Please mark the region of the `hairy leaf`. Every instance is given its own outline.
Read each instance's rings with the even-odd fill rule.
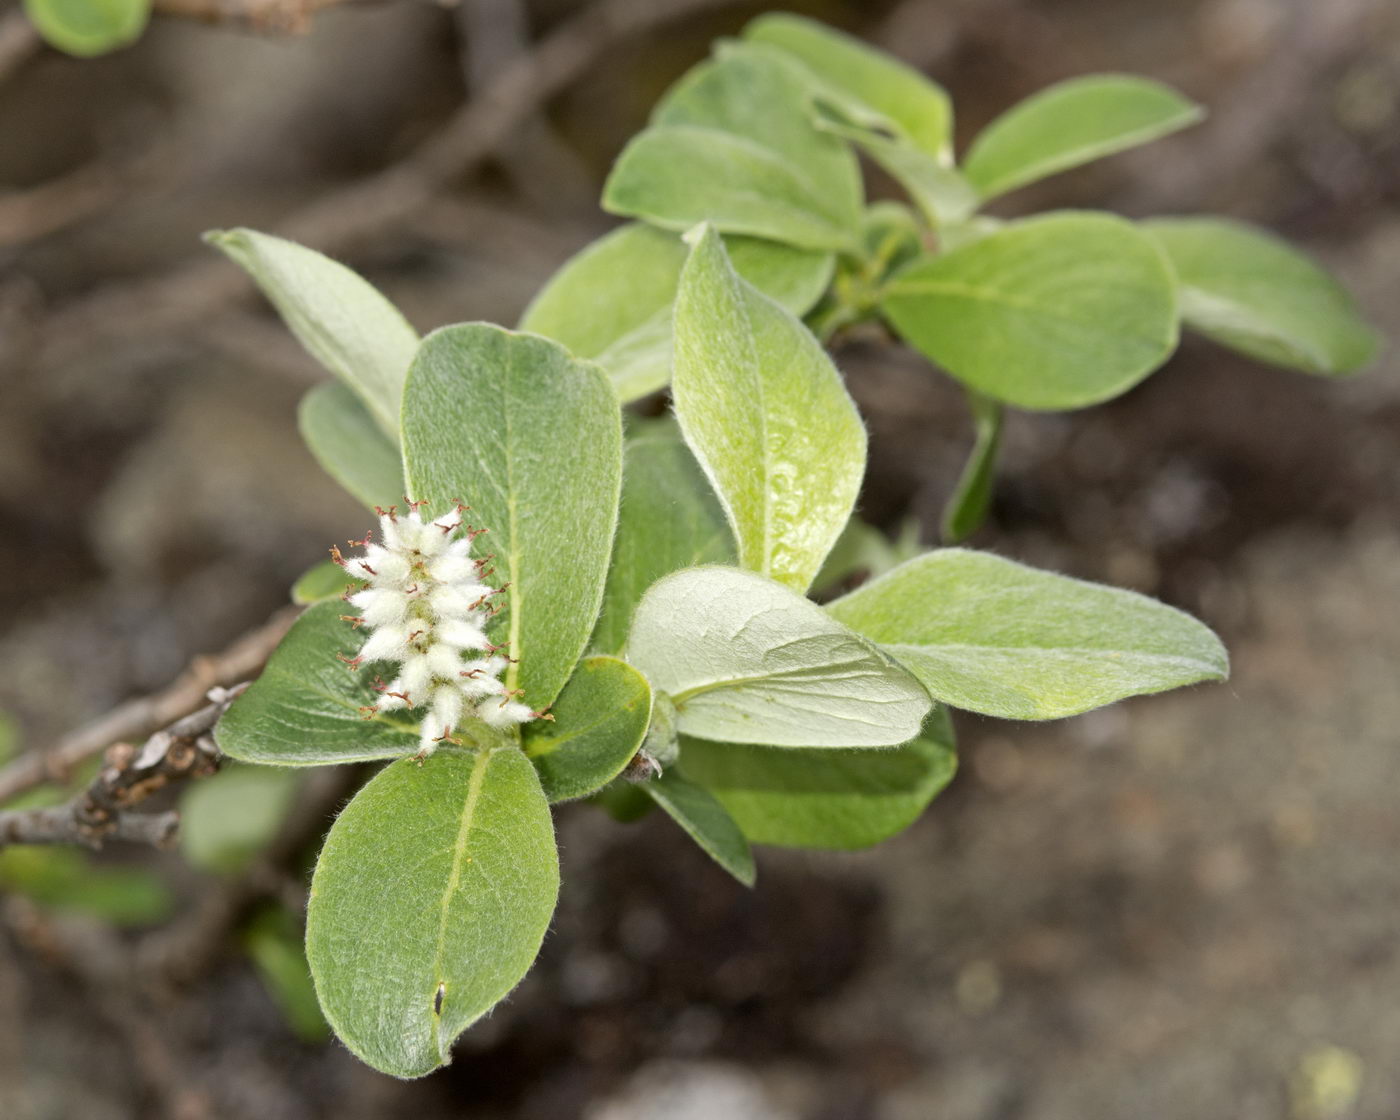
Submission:
[[[1207,627],[1187,614],[1141,595],[1036,570],[990,554],[947,548],[914,559],[829,605],[829,614],[880,645],[918,678],[933,697],[954,707],[1006,718],[1040,720],[1074,715],[1124,698],[1227,677],[1229,660],[1219,640]]]
[[[699,237],[683,272],[675,309],[676,355],[673,383],[676,412],[687,441],[711,481],[733,527],[742,564],[801,591],[809,586],[853,509],[865,466],[866,432],[841,380],[819,343],[799,321],[736,277],[715,231],[707,228]]]
[[[357,1056],[380,1071],[403,1079],[424,1075],[449,1061],[452,1041],[505,996],[528,970],[540,947],[558,896],[559,873],[550,812],[535,771],[519,750],[509,747],[472,753],[445,746],[419,766],[407,759],[389,765],[356,796],[332,826],[316,867],[308,902],[306,946],[320,1004],[336,1033]]]
[[[1065,410],[1101,402],[1123,393],[1164,362],[1178,343],[1175,283],[1166,260],[1153,241],[1123,219],[1104,214],[1066,212],[1015,222],[946,254],[916,261],[893,278],[881,307],[902,337],[961,381],[997,400],[1028,409]]]
[[[1048,176],[1151,141],[1196,123],[1205,115],[1202,108],[1161,83],[1138,76],[1109,74],[1074,78],[1046,88],[997,117],[975,139],[964,160],[964,172],[985,199],[994,197]]]
[[[681,770],[716,796],[752,843],[836,850],[855,850],[875,845],[908,827],[951,779],[957,769],[953,733],[947,709],[939,704],[931,711],[918,738],[893,750],[801,750],[687,740],[682,745]]]
[[[732,742],[801,747],[894,746],[914,738],[931,704],[917,681],[812,602],[777,583],[750,572],[725,567],[703,567],[676,572],[657,581],[638,606],[628,644],[628,659],[645,673],[655,689],[668,693],[676,704],[678,731],[693,737]]]
[[[598,652],[616,654],[624,648],[634,609],[647,589],[660,577],[682,568],[733,561],[735,553],[732,534],[718,501],[673,421],[653,421],[638,429],[626,442],[621,509],[601,613],[590,646]]]
[[[724,807],[710,792],[687,780],[677,770],[669,769],[660,778],[643,783],[639,786],[717,863],[745,886],[753,886],[757,875],[748,841]]]
[[[372,685],[382,666],[368,664],[352,670],[340,657],[353,658],[365,637],[340,618],[346,606],[332,599],[306,609],[277,648],[262,673],[231,706],[214,730],[219,749],[232,758],[250,762],[288,766],[309,766],[397,757],[414,753],[418,747],[417,727],[398,716],[363,712],[376,698]]]
[[[1380,336],[1367,324],[1347,291],[1308,257],[1270,233],[1242,223],[1218,218],[1169,218],[1145,222],[1142,227],[1164,248],[1182,285],[1181,308],[1185,324],[1227,346],[1264,361],[1319,374],[1353,373],[1372,361],[1380,346]]]
[[[927,77],[889,55],[815,21],[786,13],[768,13],[750,22],[743,32],[747,40],[777,47],[802,62],[814,79],[830,90],[867,106],[914,146],[946,163],[951,163],[952,105],[946,92]]]
[[[508,688],[524,688],[526,702],[538,709],[553,703],[582,653],[598,616],[617,517],[622,458],[620,413],[605,373],[594,364],[576,360],[557,342],[479,323],[442,328],[425,339],[411,369],[405,393],[403,423],[405,461],[413,495],[440,510],[459,497],[471,506],[471,523],[489,530],[482,544],[506,582],[507,610],[494,631],[516,660],[505,675]]]
[[[928,223],[935,228],[964,221],[976,210],[978,197],[963,175],[922,150],[886,137],[874,130],[858,126],[821,112],[818,118],[821,127],[856,144],[897,182],[919,208]]]
[[[606,655],[584,658],[552,707],[553,722],[535,721],[524,728],[523,744],[526,755],[535,766],[548,800],[552,803],[584,797],[594,793],[618,776],[642,744],[652,711],[652,693],[646,678],[628,663]]]
[[[276,308],[304,348],[355,392],[385,433],[397,443],[403,383],[418,344],[418,336],[397,309],[362,277],[335,261],[301,245],[249,229],[238,229],[206,233],[206,239],[245,269]]]
[[[577,356],[595,360],[608,371],[620,400],[626,403],[664,387],[671,377],[672,349],[671,310],[687,250],[678,235],[639,223],[629,223],[590,244],[563,265],[526,310],[519,328],[551,337],[565,344]],[[833,253],[801,249],[771,241],[735,235],[725,239],[736,270],[753,285],[799,316],[808,312],[828,286],[834,267]]]
[[[860,181],[857,164],[845,144],[817,129],[809,118],[807,84],[793,69],[759,51],[732,50],[695,68],[674,87],[653,112],[652,126],[632,139],[616,162],[604,188],[603,207],[611,212],[640,218],[668,229],[683,231],[704,220],[726,233],[748,234],[811,249],[853,249],[859,221]]]
[[[403,468],[398,446],[387,437],[355,395],[342,383],[325,383],[312,388],[302,399],[298,413],[298,424],[303,439],[322,468],[351,495],[369,508],[389,506],[402,500],[404,488]]]

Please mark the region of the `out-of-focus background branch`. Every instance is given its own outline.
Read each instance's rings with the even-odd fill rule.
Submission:
[[[223,873],[190,866],[191,854],[112,845],[84,863],[30,867],[24,848],[0,852],[0,1116],[361,1117],[723,1117],[806,1120],[1393,1117],[1400,1109],[1400,972],[1393,668],[1400,660],[1400,399],[1393,357],[1364,378],[1334,383],[1266,369],[1191,340],[1168,368],[1122,400],[1080,414],[1012,417],[992,525],[974,543],[1038,564],[1155,593],[1207,617],[1232,645],[1235,681],[1045,726],[962,720],[963,773],[911,832],[871,853],[839,857],[763,853],[758,891],[742,893],[659,820],[622,828],[579,806],[560,811],[565,895],[541,964],[509,1001],[466,1036],[449,1071],[408,1086],[372,1074],[298,1018],[287,960],[310,853],[358,774],[332,771],[245,804],[285,798],[280,824],[256,853]],[[667,83],[763,6],[722,0],[462,0],[460,5],[168,2],[134,49],[83,63],[41,48],[16,8],[0,9],[0,702],[21,748],[57,744],[0,768],[0,809],[53,808],[94,781],[83,763],[117,740],[139,741],[257,668],[210,676],[208,663],[166,691],[197,652],[223,648],[286,604],[286,587],[332,543],[364,532],[366,516],[322,477],[294,435],[295,400],[320,375],[230,265],[198,245],[203,229],[241,224],[282,232],[344,258],[382,287],[420,329],[476,317],[510,323],[554,266],[610,224],[593,204],[609,163]],[[792,6],[866,36],[937,76],[955,95],[961,145],[1001,109],[1053,80],[1093,70],[1140,71],[1176,84],[1212,110],[1203,127],[1009,198],[999,212],[1087,204],[1143,214],[1211,210],[1274,226],[1341,273],[1392,338],[1400,326],[1400,10],[1388,0],[902,0],[805,0]],[[856,339],[837,356],[873,432],[865,516],[889,528],[911,513],[932,532],[971,435],[958,393],[900,350]],[[166,912],[132,906],[130,891],[163,890]],[[195,787],[230,788],[252,769],[231,767]],[[62,900],[36,889],[62,872],[77,886]],[[167,790],[150,798],[153,815],[177,807]],[[177,710],[131,699],[178,694]]]

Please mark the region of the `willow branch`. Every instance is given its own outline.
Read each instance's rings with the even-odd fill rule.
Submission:
[[[145,799],[174,782],[214,774],[223,758],[209,733],[237,695],[246,687],[246,682],[231,689],[215,688],[205,706],[151,735],[140,750],[124,742],[108,748],[103,765],[88,787],[61,806],[0,812],[0,847],[12,844],[79,844],[97,849],[108,839],[128,840],[163,847],[173,842],[178,828],[178,814],[172,811],[146,815],[132,811]]]
[[[103,716],[64,737],[47,750],[27,753],[0,771],[0,803],[45,782],[64,780],[74,767],[94,757],[116,742],[140,739],[167,728],[204,707],[209,690],[217,686],[228,687],[257,674],[298,613],[296,608],[286,608],[256,629],[244,635],[219,654],[196,657],[176,682],[160,692],[125,702]]]

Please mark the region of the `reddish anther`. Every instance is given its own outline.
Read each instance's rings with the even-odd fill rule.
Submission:
[[[338,546],[332,546],[329,551],[333,563],[345,569],[348,563],[345,559]]]
[[[363,663],[363,658],[358,656],[351,658],[339,653],[335,656],[348,666],[352,671],[358,669]]]
[[[365,571],[371,575],[376,576],[379,574],[371,565],[364,561],[360,561],[360,567]]]
[[[340,615],[340,620],[352,623],[352,628],[357,629],[365,623],[365,619],[361,616],[345,615]]]

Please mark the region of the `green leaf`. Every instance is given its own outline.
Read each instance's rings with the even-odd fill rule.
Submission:
[[[621,414],[605,373],[594,364],[574,360],[562,346],[548,339],[478,323],[443,328],[426,337],[411,369],[405,393],[403,423],[405,458],[413,496],[441,509],[458,497],[471,505],[473,523],[490,531],[484,542],[507,583],[507,611],[494,631],[516,660],[505,673],[507,688],[524,688],[526,702],[540,710],[554,701],[585,648],[599,612],[617,518],[622,464]]]
[[[926,152],[899,141],[890,139],[874,130],[848,122],[819,106],[817,121],[823,129],[856,144],[894,179],[916,204],[929,224],[935,228],[964,221],[976,210],[979,197],[961,173]]]
[[[977,136],[964,159],[964,173],[985,199],[995,197],[1040,179],[1159,138],[1199,122],[1205,110],[1162,83],[1136,76],[1108,74],[1077,77],[1048,87],[997,117]]]
[[[400,405],[404,380],[418,344],[418,336],[398,310],[362,277],[339,263],[301,245],[249,229],[208,232],[204,238],[245,269],[269,299],[306,350],[354,391],[384,432],[397,443]]]
[[[646,678],[627,663],[609,656],[592,656],[582,661],[552,707],[553,722],[537,721],[524,728],[523,744],[526,755],[535,766],[549,802],[554,803],[592,795],[619,775],[641,746],[651,716],[652,694]]]
[[[303,439],[322,468],[349,493],[369,508],[391,505],[402,500],[404,487],[402,463],[397,445],[386,436],[354,394],[341,383],[325,383],[315,387],[303,397],[298,413],[298,424]]]
[[[577,356],[595,360],[607,370],[623,403],[659,390],[670,380],[672,356],[671,308],[688,250],[677,235],[639,223],[629,223],[590,244],[563,265],[526,310],[519,328],[559,340]],[[828,252],[799,249],[776,242],[734,235],[725,240],[738,273],[799,317],[812,307],[830,283],[835,257]]]
[[[658,581],[638,605],[628,643],[628,659],[646,674],[654,689],[668,693],[676,704],[679,732],[693,737],[732,742],[801,747],[894,746],[914,738],[931,703],[915,679],[813,603],[785,587],[753,573],[725,567],[703,567],[676,572]]]
[[[710,857],[743,885],[752,887],[757,876],[748,841],[724,807],[710,792],[687,780],[677,770],[669,769],[661,777],[639,785]]]
[[[180,847],[183,855],[194,866],[213,872],[234,872],[245,868],[273,839],[294,802],[301,778],[296,772],[276,767],[227,765],[217,775],[192,785],[181,799]]]
[[[375,714],[368,720],[361,709],[374,701],[373,682],[382,669],[368,664],[354,671],[336,655],[354,656],[365,637],[341,619],[344,605],[331,600],[306,609],[277,648],[260,676],[230,707],[215,729],[215,740],[229,757],[249,762],[288,766],[308,766],[399,757],[416,752],[418,745],[417,726],[393,715]]]
[[[834,850],[854,850],[873,846],[909,826],[953,777],[957,765],[952,727],[947,708],[939,704],[927,716],[920,736],[892,751],[788,749],[687,740],[683,743],[680,767],[687,776],[713,793],[752,843]]]
[[[1185,324],[1229,347],[1266,362],[1320,374],[1350,374],[1372,362],[1381,344],[1380,335],[1367,324],[1347,291],[1308,257],[1270,233],[1239,222],[1215,218],[1168,218],[1146,222],[1141,225],[1165,250],[1180,280],[1182,313]]]
[[[1166,260],[1153,241],[1125,220],[1105,214],[1065,212],[1016,222],[951,252],[917,261],[894,277],[881,306],[901,336],[965,384],[1003,402],[1027,409],[1066,410],[1101,402],[1123,393],[1164,362],[1178,343],[1175,283]]]
[[[148,23],[152,5],[150,0],[24,0],[24,10],[45,42],[68,54],[79,57],[94,57],[127,45],[139,38]]]
[[[974,445],[956,487],[943,512],[941,534],[945,543],[956,544],[972,535],[985,521],[991,502],[1004,410],[999,403],[970,390],[968,397],[975,428]]]
[[[326,560],[307,570],[294,584],[291,590],[291,600],[295,605],[306,606],[331,599],[340,600],[348,588],[360,589],[367,585],[366,581],[354,577],[332,561]]]
[[[452,1041],[505,996],[525,974],[537,954],[556,903],[560,876],[549,808],[532,765],[513,747],[469,753],[445,746],[419,766],[407,759],[392,763],[363,788],[340,815],[328,835],[312,881],[307,915],[306,950],[321,1006],[338,1037],[360,1058],[379,1071],[401,1078],[419,1077],[448,1062]]]
[[[825,87],[869,107],[914,146],[946,163],[951,162],[952,108],[947,92],[916,70],[850,36],[841,33],[812,20],[785,13],[771,13],[757,18],[744,28],[744,39],[777,47],[804,63],[810,75]]]
[[[284,907],[265,911],[253,921],[243,937],[243,943],[263,983],[297,1036],[308,1042],[321,1042],[329,1036],[330,1030],[317,1001],[299,931],[291,914]]]
[[[1035,570],[990,554],[948,548],[918,557],[828,606],[831,615],[883,647],[922,682],[934,698],[957,708],[1012,719],[1041,720],[1071,716],[1124,698],[1227,677],[1229,660],[1219,640],[1206,626],[1185,613],[1138,594]]]
[[[614,655],[624,648],[635,606],[654,581],[671,572],[702,564],[731,562],[735,555],[732,533],[712,490],[673,421],[653,421],[640,428],[626,442],[621,508],[601,613],[591,641],[593,650]]]
[[[712,483],[735,532],[741,564],[803,591],[809,586],[849,516],[860,487],[866,456],[866,432],[840,377],[818,342],[798,320],[740,280],[728,263],[719,237],[708,227],[700,235],[683,272],[675,310],[676,354],[673,383],[676,412],[686,439]]]
[[[704,220],[726,233],[747,234],[810,249],[853,249],[858,226],[861,189],[857,162],[844,144],[817,129],[809,118],[807,82],[791,68],[758,50],[736,50],[694,68],[657,106],[650,127],[632,139],[617,160],[604,188],[603,209],[681,232]]]
[[[149,926],[167,920],[174,909],[174,898],[160,877],[142,868],[94,866],[86,854],[72,849],[13,846],[0,851],[0,890],[24,895],[39,905],[59,911],[84,914],[115,926]]]

